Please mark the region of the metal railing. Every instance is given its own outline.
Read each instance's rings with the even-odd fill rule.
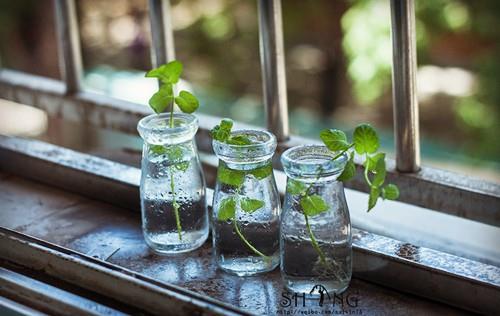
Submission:
[[[413,0],[391,0],[393,55],[393,93],[396,157],[395,161],[388,159],[388,180],[400,186],[402,201],[490,224],[500,227],[500,186],[449,172],[420,166],[418,118],[418,105],[416,99],[415,73],[416,66],[414,7]],[[62,71],[64,84],[53,80],[8,70],[0,70],[0,97],[42,108],[50,114],[102,127],[135,133],[137,121],[149,111],[144,106],[109,97],[81,91],[80,84],[82,70],[78,28],[74,0],[54,0]],[[281,0],[258,0],[260,46],[267,128],[277,136],[280,142],[278,152],[295,145],[313,141],[289,135],[281,10]],[[169,0],[149,0],[153,43],[152,56],[154,65],[158,65],[174,58],[175,53],[170,14]],[[200,118],[200,131],[198,138],[201,150],[211,151],[208,131],[219,119],[207,115],[197,114]],[[351,188],[366,191],[360,177],[346,184]]]
[[[391,0],[393,51],[393,94],[396,158],[396,169],[401,172],[413,172],[418,171],[420,164],[419,131],[418,124],[418,105],[416,97],[416,49],[414,7],[414,0]],[[267,127],[277,138],[281,142],[287,141],[289,136],[288,111],[281,6],[281,0],[258,0],[260,50],[263,88]],[[61,70],[67,93],[79,92],[82,71],[78,29],[75,5],[75,0],[55,0],[55,8],[61,60]],[[152,38],[152,64],[157,66],[175,58],[174,41],[171,20],[169,0],[150,0],[149,4]]]

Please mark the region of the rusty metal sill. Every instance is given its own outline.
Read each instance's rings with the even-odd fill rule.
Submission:
[[[170,284],[164,283],[135,272],[60,246],[55,245],[11,230],[0,226],[0,248],[3,249],[0,258],[9,262],[26,268],[40,271],[52,277],[100,294],[125,304],[130,304],[147,312],[160,315],[250,315],[247,312],[229,305]],[[65,305],[75,311],[82,308],[74,303]],[[9,282],[18,288],[14,294],[19,295],[20,282]],[[51,299],[61,302],[61,297],[56,296]],[[74,299],[78,304],[82,304],[82,300]]]
[[[51,116],[61,117],[74,122],[136,134],[137,121],[151,112],[146,106],[93,93],[81,92],[65,96],[65,87],[62,82],[55,80],[6,69],[0,69],[0,97],[13,101],[37,107],[44,110]],[[388,174],[388,181],[395,183],[400,187],[402,193],[400,197],[401,201],[461,217],[500,227],[500,192],[500,185],[479,180],[451,172],[427,167],[422,167],[418,173],[400,173],[395,170],[395,161],[388,158],[387,166]],[[220,118],[203,114],[197,114],[200,124],[200,129],[197,135],[197,143],[202,151],[211,152],[211,142],[208,131],[218,122]],[[287,141],[279,144],[277,158],[282,151],[294,145],[312,143],[317,141],[300,137],[293,136]],[[357,176],[351,181],[347,183],[347,187],[366,192],[362,174],[358,172]],[[239,123],[238,127],[260,128]],[[281,168],[280,164],[275,160],[275,168]]]
[[[500,296],[500,268],[410,244],[364,231],[354,229],[354,272],[355,276],[403,291],[412,293],[474,311],[491,312],[498,308],[496,298]],[[10,137],[0,136],[0,165],[5,171],[90,197],[133,210],[138,212],[140,170],[135,168],[38,141]],[[209,201],[213,191],[208,189]]]

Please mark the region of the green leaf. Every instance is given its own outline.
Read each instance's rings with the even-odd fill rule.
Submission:
[[[165,84],[173,84],[177,83],[181,74],[183,69],[183,64],[178,61],[174,60],[174,61],[168,63],[160,66],[160,67],[153,69],[146,73],[146,77],[158,78]]]
[[[165,149],[165,153],[167,156],[169,161],[174,162],[178,162],[182,161],[184,154],[182,147],[178,145],[173,145],[169,146],[166,146]]]
[[[322,131],[321,130],[320,137],[328,149],[332,151],[339,151],[347,149],[349,146],[346,135],[343,131],[335,129],[326,129]]]
[[[338,178],[339,181],[347,181],[354,177],[356,173],[356,167],[354,161],[354,155],[355,154],[351,153],[350,157],[345,166],[343,171],[339,177]]]
[[[236,170],[230,169],[225,166],[225,164],[221,163],[218,169],[217,175],[218,181],[222,182],[221,183],[235,187],[240,187],[243,183],[245,179],[245,172],[240,170]]]
[[[375,175],[372,181],[372,185],[378,187],[379,187],[384,183],[386,174],[386,170],[385,159],[379,159],[376,164],[374,172],[375,172]]]
[[[248,213],[252,213],[261,208],[264,206],[264,202],[260,200],[248,198],[245,197],[240,200],[241,209],[246,212]]]
[[[384,160],[385,158],[385,153],[378,153],[372,156],[368,156],[364,164],[365,168],[366,168],[370,171],[374,171],[376,166],[377,166],[377,162],[381,159]]]
[[[225,221],[229,219],[233,219],[235,217],[236,209],[236,201],[235,197],[230,197],[221,201],[219,206],[218,215],[218,219],[222,221]]]
[[[304,194],[307,188],[303,183],[289,178],[287,184],[287,186],[286,191],[291,194],[294,195],[299,195]]]
[[[398,199],[399,195],[399,190],[397,186],[393,184],[387,184],[382,190],[382,197],[385,199],[391,200],[395,200]]]
[[[371,187],[370,193],[369,195],[368,208],[367,212],[368,212],[376,205],[378,197],[380,196],[380,191],[378,187]]]
[[[301,199],[300,204],[304,213],[305,214],[309,216],[314,216],[328,210],[328,206],[321,196],[317,195],[309,195],[305,196]]]
[[[148,102],[151,108],[158,114],[164,112],[166,108],[170,105],[173,99],[173,94],[172,85],[170,84],[164,84],[159,90],[159,91],[152,95]]]
[[[161,145],[150,145],[149,148],[149,152],[153,154],[158,155],[166,154],[167,152],[167,150],[165,146]]]
[[[188,91],[182,90],[177,97],[174,98],[175,102],[179,107],[182,112],[187,113],[192,113],[197,110],[199,106],[199,102],[197,98],[192,94]]]
[[[233,121],[230,119],[225,118],[221,120],[220,124],[215,126],[211,131],[210,133],[213,139],[218,140],[216,141],[224,142],[229,138],[231,134],[231,130],[233,126]]]
[[[353,139],[355,147],[356,152],[361,155],[367,153],[374,153],[379,147],[379,139],[375,129],[368,124],[360,124],[355,128]]]
[[[182,162],[174,164],[174,167],[178,170],[183,172],[187,170],[188,169],[190,164],[189,161],[186,161]]]
[[[264,166],[251,170],[247,172],[252,175],[256,178],[260,180],[267,178],[268,176],[272,174],[273,171],[272,166],[273,165],[269,164]]]
[[[244,135],[237,135],[233,136],[230,136],[226,141],[227,144],[236,145],[248,145],[252,144],[252,143],[248,137]]]

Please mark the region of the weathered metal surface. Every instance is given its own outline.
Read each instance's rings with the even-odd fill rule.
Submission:
[[[112,204],[138,211],[140,209],[139,200],[137,196],[137,184],[140,178],[140,170],[88,155],[83,155],[74,151],[38,141],[0,136],[2,147],[0,158],[0,169],[15,170],[24,177],[37,180],[57,186],[61,188],[87,196],[94,197],[99,196],[99,200],[103,200]]]
[[[247,313],[236,308],[167,283],[162,283],[129,270],[40,240],[20,234],[5,228],[0,228],[0,246],[3,250],[0,254],[0,258],[24,267],[37,270],[42,270],[47,274],[56,278],[106,296],[111,297],[118,301],[138,307],[154,314],[183,315],[246,315]]]
[[[66,93],[70,94],[77,92],[80,88],[80,84],[82,73],[82,61],[80,45],[80,39],[79,35],[75,1],[73,0],[55,0],[55,12],[58,40],[59,58],[60,70],[62,74],[66,89]]]
[[[113,129],[135,134],[137,122],[145,115],[152,113],[146,106],[91,93],[79,93],[74,96],[64,96],[64,85],[54,80],[3,69],[0,73],[0,97],[38,107],[48,112],[51,116],[62,117],[70,121],[74,121],[84,124]],[[474,179],[451,172],[427,167],[422,167],[418,173],[400,173],[395,169],[395,160],[387,159],[388,175],[388,181],[397,184],[401,189],[401,201],[496,226],[500,226],[500,185]],[[211,152],[211,142],[208,131],[219,122],[219,118],[207,115],[198,114],[200,125],[200,129],[197,135],[197,143],[202,151]],[[279,161],[279,154],[284,150],[295,145],[317,142],[314,140],[293,136],[288,141],[279,145],[277,152],[274,167],[281,168]],[[357,177],[346,184],[347,187],[366,192],[368,188],[363,184],[362,175],[359,171]],[[251,127],[244,124],[238,124],[239,127]]]
[[[492,310],[494,303],[490,298],[500,295],[500,268],[469,260],[424,248],[414,247],[420,255],[411,257],[405,252],[400,251],[403,243],[392,239],[361,231],[355,231],[355,273],[363,278],[402,290],[407,289],[420,295],[444,301],[474,310]],[[92,160],[102,160],[102,159],[78,153],[73,153],[74,161],[85,161],[77,166],[89,164],[88,173],[89,178],[95,171],[98,180],[105,170],[95,169]],[[138,178],[135,184],[130,184],[136,190],[116,191],[114,200],[119,200],[123,197],[131,195],[133,199],[139,200]],[[105,257],[107,253],[113,259],[120,258],[125,251],[122,247],[127,246],[122,244],[115,247],[105,246],[109,250],[99,257]],[[120,168],[109,167],[107,175],[110,180],[114,177],[113,170],[118,170],[123,174],[123,168],[133,168],[120,165]],[[61,166],[50,164],[45,167],[49,173],[51,168],[72,169],[71,165]],[[97,181],[92,184],[103,191],[108,189],[110,184],[102,185]],[[9,169],[9,172],[24,174],[19,168]],[[86,195],[97,199],[101,199],[100,193],[92,197],[87,190]],[[70,190],[77,191],[68,184],[64,188]],[[414,283],[415,276],[422,282]],[[453,287],[454,291],[447,291],[447,287]],[[91,249],[85,249],[86,253],[94,251]],[[25,142],[37,142],[30,140],[21,140]],[[122,179],[122,175],[116,175],[118,179]],[[19,161],[14,155],[11,159]],[[106,199],[107,202],[113,203],[113,200]],[[37,159],[44,159],[42,154]],[[49,161],[55,157],[48,157]],[[38,181],[45,181],[45,179],[38,179]],[[409,286],[402,286],[405,284],[412,284]],[[58,179],[52,179],[49,183]],[[134,249],[140,246],[136,244]],[[208,190],[210,194],[213,190]],[[394,274],[399,274],[396,278]],[[57,147],[52,145],[47,146]]]
[[[45,316],[48,314],[44,313],[43,313],[31,308],[17,302],[11,300],[4,297],[0,296],[0,314],[2,315],[23,316],[27,315],[34,316]]]
[[[414,4],[414,0],[391,0],[392,33],[393,61],[392,75],[393,95],[394,129],[396,156],[396,169],[402,172],[415,172],[419,170],[420,166],[420,156],[419,121],[416,80],[417,64],[415,19]]]
[[[227,274],[217,270],[215,262],[211,259],[211,248],[209,242],[194,252],[172,256],[160,256],[150,251],[144,243],[138,219],[132,216],[127,220],[108,221],[108,225],[100,227],[90,233],[62,245],[85,254],[97,244],[105,243],[120,250],[108,259],[109,262],[119,265],[150,277],[159,282],[169,282],[210,297],[235,305],[259,315],[275,315],[279,313],[297,314],[311,310],[316,313],[337,314],[374,314],[383,315],[392,314],[421,315],[459,315],[466,314],[448,306],[421,299],[356,279],[353,279],[347,292],[343,294],[342,300],[336,299],[336,305],[332,306],[332,301],[322,307],[318,306],[318,300],[307,299],[305,308],[299,302],[298,306],[283,306],[287,302],[282,295],[287,294],[283,289],[278,269],[260,276],[243,278]],[[56,223],[52,230],[37,237],[51,241],[54,233],[60,229]],[[28,183],[23,188],[32,194],[37,195],[40,188],[35,186],[35,192]],[[98,220],[94,213],[88,215],[89,221]],[[131,213],[121,211],[115,216]],[[64,196],[68,193],[54,189]],[[56,222],[58,215],[52,215],[52,219]],[[104,204],[99,208],[107,208]]]
[[[36,280],[4,268],[0,267],[0,295],[10,297],[29,306],[52,315],[127,315],[117,310],[88,299]]]
[[[278,142],[286,141],[289,136],[288,107],[287,100],[286,78],[282,19],[281,0],[258,0],[259,24],[260,56],[261,63],[262,79],[264,97],[263,96],[266,113],[267,128],[277,137]]]

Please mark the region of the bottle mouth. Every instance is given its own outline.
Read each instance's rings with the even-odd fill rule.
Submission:
[[[296,178],[304,177],[305,178],[323,178],[327,177],[335,180],[342,172],[348,160],[348,154],[344,153],[339,156],[339,152],[331,152],[326,146],[320,145],[303,145],[290,148],[283,153],[281,157],[281,161],[285,172],[289,177]]]
[[[138,123],[137,129],[141,137],[148,143],[158,145],[181,143],[192,139],[198,128],[198,120],[194,115],[182,113],[173,113],[173,126],[170,125],[170,113],[162,113],[160,114],[151,114],[141,119]]]
[[[273,155],[276,149],[277,143],[276,138],[272,133],[261,130],[253,130],[245,129],[231,132],[231,136],[243,135],[249,138],[253,143],[246,145],[241,145],[229,144],[215,140],[212,143],[215,154],[222,160],[228,160],[236,162],[250,162],[248,161],[256,162],[270,159]]]

